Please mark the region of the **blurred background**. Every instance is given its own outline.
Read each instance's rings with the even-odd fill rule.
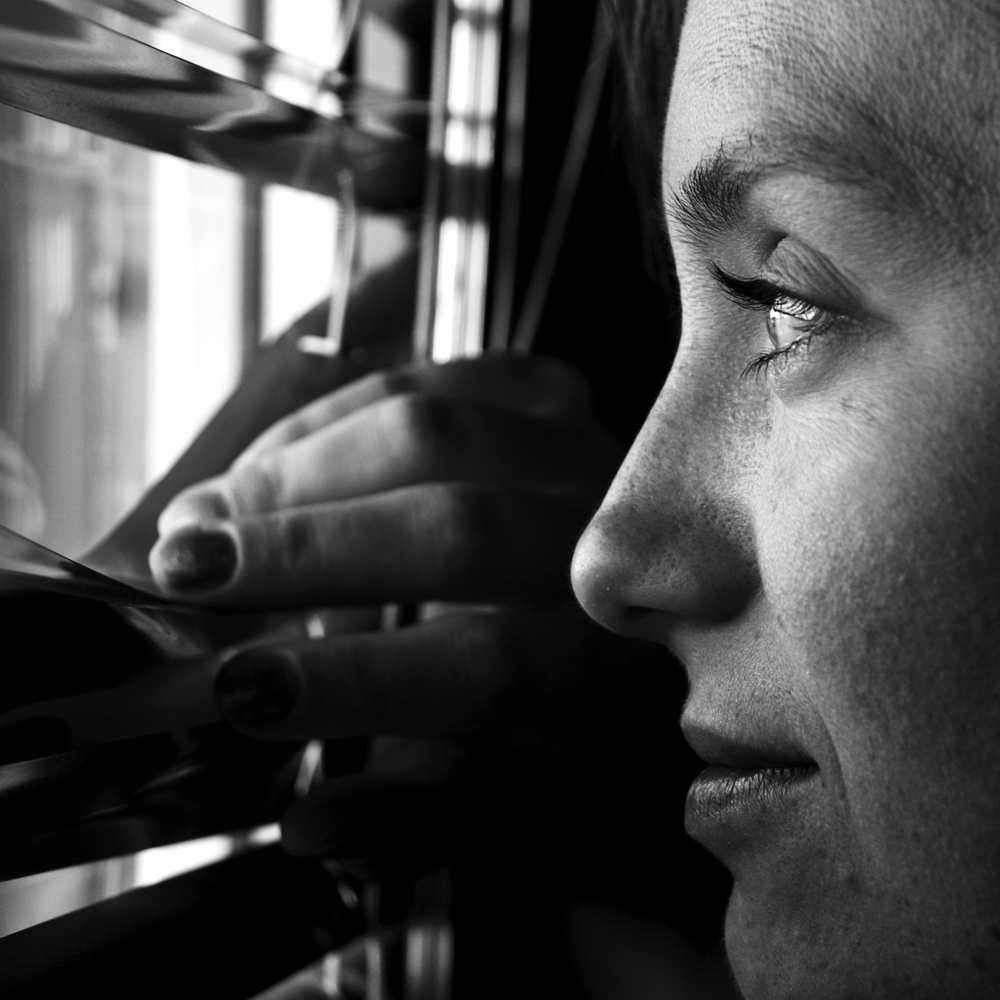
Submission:
[[[82,553],[104,535],[175,460],[234,386],[254,349],[330,293],[338,207],[335,199],[282,184],[259,185],[231,171],[148,150],[8,106],[0,106],[0,522],[69,555]],[[339,57],[339,4],[326,0],[262,4],[256,0],[200,0],[189,5],[228,25],[254,33],[282,51],[317,67],[331,67]],[[155,26],[148,31],[147,42],[223,75],[239,75],[239,57]],[[299,80],[298,93],[285,93],[311,106],[318,96]]]

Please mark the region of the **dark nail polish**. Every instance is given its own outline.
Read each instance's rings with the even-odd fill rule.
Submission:
[[[22,720],[0,728],[0,763],[6,763],[30,760],[63,753],[70,749],[71,742],[69,725],[63,720],[51,716]]]
[[[159,553],[159,560],[168,585],[174,590],[205,590],[220,586],[231,578],[236,568],[237,554],[234,540],[228,532],[192,526],[179,529],[165,541]]]
[[[215,681],[215,696],[220,712],[234,724],[254,725],[276,723],[291,714],[298,701],[301,689],[301,682],[296,662],[289,652],[274,650],[249,650],[233,657],[220,668]]]

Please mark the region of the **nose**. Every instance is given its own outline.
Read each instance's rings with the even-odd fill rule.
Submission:
[[[680,624],[710,624],[732,619],[745,609],[761,586],[754,550],[752,523],[748,506],[742,501],[737,466],[739,443],[734,437],[739,421],[712,418],[712,407],[695,401],[692,387],[670,378],[617,475],[603,503],[577,544],[572,567],[572,583],[578,600],[588,614],[605,627],[622,634],[667,643]]]

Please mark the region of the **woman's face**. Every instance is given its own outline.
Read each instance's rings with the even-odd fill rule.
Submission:
[[[714,766],[689,795],[688,827],[734,874],[725,939],[734,974],[747,997],[985,997],[1000,980],[1000,230],[999,15],[972,0],[696,0],[689,5],[665,131],[662,187],[685,313],[682,342],[667,383],[576,554],[573,577],[580,601],[604,625],[666,645],[685,666],[690,689],[681,724],[697,752]]]

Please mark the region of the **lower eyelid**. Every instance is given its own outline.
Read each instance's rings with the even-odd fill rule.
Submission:
[[[795,351],[807,348],[812,336],[794,342],[788,347],[761,354],[756,357],[744,367],[740,374],[741,379],[752,378],[756,380],[760,376],[769,374],[772,370],[773,366],[779,363],[786,363],[790,357]]]
[[[767,276],[744,278],[731,275],[713,264],[711,270],[716,292],[721,291],[728,302],[739,307],[747,316],[764,311],[765,321],[777,304],[784,302],[794,308],[780,310],[783,314],[813,326],[788,344],[760,354],[748,363],[741,371],[741,378],[755,377],[773,372],[774,366],[781,363],[783,369],[794,364],[798,355],[802,361],[818,339],[830,337],[836,342],[842,334],[847,335],[862,325],[857,315],[815,301],[806,295],[786,290],[783,280]],[[806,320],[803,315],[814,311],[816,318]]]
[[[769,375],[775,376],[783,374],[785,367],[794,363],[798,356],[804,361],[803,355],[812,351],[818,342],[831,338],[837,340],[840,326],[847,323],[846,318],[830,314],[828,321],[818,328],[783,347],[759,354],[744,367],[740,374],[741,379],[757,378]],[[776,371],[775,366],[779,364],[783,366],[781,371]],[[845,335],[850,332],[844,329]]]

